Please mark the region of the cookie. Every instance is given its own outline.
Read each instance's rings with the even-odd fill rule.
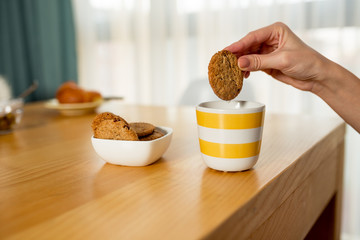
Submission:
[[[152,134],[139,138],[140,141],[149,141],[154,140],[161,137],[165,135],[166,134],[161,131],[155,128]]]
[[[130,128],[129,124],[122,118],[114,114],[107,112],[99,114],[95,117],[92,123],[92,127],[95,138],[121,140],[135,141],[139,140],[138,136],[134,130]]]
[[[137,133],[138,137],[141,137],[152,134],[155,128],[155,126],[149,123],[141,122],[132,122],[134,123],[129,123],[129,126]]]
[[[222,50],[213,55],[210,61],[208,68],[208,72],[209,82],[214,92],[220,99],[225,100],[231,100],[235,98],[240,92],[242,88],[243,82],[243,74],[238,65],[236,56],[231,52],[226,50]]]
[[[124,121],[127,125],[128,124],[124,119],[119,116],[116,115],[110,112],[104,112],[99,114],[93,119],[92,126],[93,131],[95,131],[98,125],[104,120],[116,119]]]

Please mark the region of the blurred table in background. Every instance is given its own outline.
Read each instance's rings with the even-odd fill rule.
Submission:
[[[258,239],[301,239],[305,237],[317,239],[338,238],[340,225],[345,124],[341,120],[307,116],[266,114],[261,154],[258,163],[249,171],[233,173],[220,172],[207,168],[202,161],[198,144],[195,113],[194,107],[167,107],[118,104],[111,110],[129,121],[143,121],[174,128],[173,140],[168,150],[158,162],[146,167],[125,167],[106,164],[97,156],[91,145],[91,123],[95,114],[73,117],[64,117],[54,110],[45,109],[42,103],[26,104],[22,124],[11,134],[0,136],[0,238],[29,239],[207,239],[249,238]]]

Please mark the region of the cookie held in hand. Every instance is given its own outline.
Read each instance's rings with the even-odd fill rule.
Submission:
[[[210,61],[208,68],[208,72],[209,82],[214,92],[220,99],[225,100],[231,100],[235,98],[240,92],[242,88],[243,82],[243,73],[238,66],[237,57],[231,52],[226,50],[222,50],[213,55]]]

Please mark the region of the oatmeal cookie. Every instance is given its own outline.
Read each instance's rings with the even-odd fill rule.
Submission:
[[[110,112],[105,112],[98,114],[93,120],[93,121],[91,126],[94,132],[98,126],[103,120],[107,120],[116,119],[124,121],[127,125],[128,124],[124,119],[119,116],[116,115]]]
[[[209,82],[214,92],[220,99],[225,100],[231,100],[235,98],[240,92],[242,88],[243,82],[243,73],[238,66],[237,59],[235,55],[229,51],[225,50],[222,50],[213,55],[210,61],[208,68],[208,72]]]
[[[92,127],[95,138],[107,139],[122,140],[129,140],[134,141],[139,140],[138,136],[134,130],[130,128],[129,124],[122,118],[116,115],[109,112],[105,112],[97,115],[94,119],[92,123]]]
[[[141,122],[132,122],[134,123],[129,123],[129,126],[137,133],[138,137],[141,137],[152,134],[155,128],[155,126],[149,123]]]
[[[154,140],[161,137],[165,135],[165,133],[164,133],[160,130],[156,128],[155,128],[152,134],[139,138],[140,141],[149,141]]]

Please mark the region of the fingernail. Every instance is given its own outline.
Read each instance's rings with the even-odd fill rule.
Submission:
[[[249,59],[245,57],[241,57],[240,59],[239,57],[238,64],[240,69],[247,69],[245,68],[249,67],[250,63]]]

